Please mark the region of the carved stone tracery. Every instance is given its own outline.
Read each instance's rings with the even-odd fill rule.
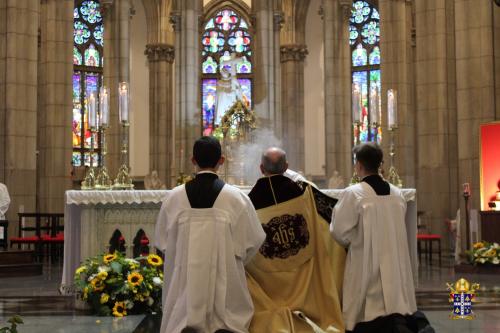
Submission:
[[[158,43],[153,44],[147,44],[146,47],[145,54],[150,62],[161,61],[166,61],[172,64],[175,58],[175,50],[174,46],[168,44]]]
[[[294,61],[304,61],[308,53],[307,46],[305,45],[301,45],[293,44],[291,45],[284,45],[280,47],[281,61],[281,62]]]

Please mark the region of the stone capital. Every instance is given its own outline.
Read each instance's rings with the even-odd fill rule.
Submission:
[[[284,22],[284,13],[281,11],[274,11],[273,15],[274,29],[276,31],[280,31],[283,26]]]
[[[294,61],[304,61],[308,53],[307,47],[308,46],[304,45],[290,44],[292,45],[282,45],[280,48],[281,62]]]
[[[181,30],[181,19],[182,19],[180,11],[172,11],[169,18],[169,21],[172,26],[174,31],[176,31],[176,32]]]
[[[152,44],[147,44],[146,46],[145,55],[147,55],[148,61],[153,62],[165,61],[171,63],[173,63],[175,56],[175,49],[172,45],[160,43],[156,43]]]
[[[114,0],[101,0],[100,8],[101,14],[104,17],[102,18],[106,18],[107,14],[108,14],[110,9],[113,5],[114,4]]]
[[[350,0],[339,0],[339,4],[343,14],[344,19],[349,19],[351,15],[352,1]]]

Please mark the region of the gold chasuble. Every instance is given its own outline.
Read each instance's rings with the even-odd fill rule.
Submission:
[[[301,333],[312,332],[316,333],[345,332],[340,304],[340,293],[342,289],[343,270],[345,259],[345,250],[332,240],[329,234],[329,225],[317,212],[311,186],[308,185],[302,196],[256,211],[266,234],[266,239],[257,254],[246,267],[248,287],[255,307],[255,312],[250,327],[250,333]]]

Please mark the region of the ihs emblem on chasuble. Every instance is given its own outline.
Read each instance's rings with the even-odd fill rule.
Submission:
[[[476,301],[476,290],[479,290],[480,285],[476,283],[471,284],[466,279],[462,278],[454,282],[454,285],[447,283],[447,290],[451,290],[450,291],[449,303],[453,303],[453,310],[450,316],[451,319],[463,319],[472,320],[475,316],[472,310],[472,303]]]

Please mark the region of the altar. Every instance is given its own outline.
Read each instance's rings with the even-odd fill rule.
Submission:
[[[134,239],[141,230],[148,237],[151,247],[154,243],[154,229],[157,217],[163,200],[169,191],[161,190],[101,191],[82,191],[70,190],[65,193],[65,229],[64,258],[61,290],[62,294],[71,294],[73,282],[74,273],[82,261],[89,257],[108,252],[111,236],[118,230],[123,238],[126,255],[131,258]],[[417,283],[418,271],[417,243],[416,239],[417,229],[417,212],[416,189],[403,189],[402,191],[407,202],[406,222],[407,234],[414,279]],[[336,199],[340,199],[344,190],[324,189],[322,192]],[[242,190],[248,192],[248,187]]]

